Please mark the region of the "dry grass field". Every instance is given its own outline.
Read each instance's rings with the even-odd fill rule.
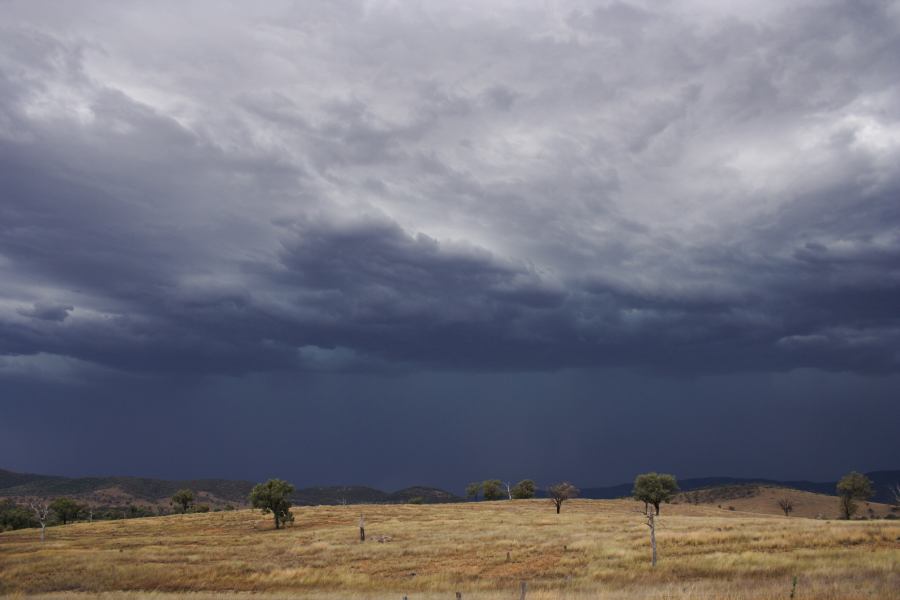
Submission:
[[[793,502],[794,509],[791,516],[798,517],[837,519],[840,513],[837,498],[833,496],[786,488],[763,486],[759,486],[751,496],[738,498],[726,498],[704,503],[708,505],[725,509],[732,507],[737,511],[766,514],[784,515],[777,503],[779,499],[786,498]],[[880,518],[893,513],[891,505],[873,502],[859,502],[858,516],[866,517],[871,516]]]
[[[40,545],[36,529],[0,533],[0,594],[51,599],[99,597],[147,600],[237,598],[259,599],[316,598],[327,600],[350,598],[429,600],[452,599],[461,591],[463,599],[518,599],[521,580],[527,580],[529,600],[646,599],[789,599],[796,575],[795,599],[895,599],[900,588],[900,523],[886,520],[846,522],[755,514],[703,506],[664,506],[659,525],[660,564],[653,570],[649,564],[648,530],[635,501],[568,501],[558,516],[547,500],[436,505],[383,505],[294,508],[295,524],[282,531],[273,531],[270,519],[250,510],[71,525],[49,529],[47,542]],[[360,511],[366,514],[368,541],[359,544],[357,525]],[[391,537],[379,544],[378,536]]]

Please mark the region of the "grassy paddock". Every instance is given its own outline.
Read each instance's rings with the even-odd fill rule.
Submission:
[[[37,598],[117,598],[144,600],[236,598],[271,599],[304,597],[334,600],[341,598],[452,599],[459,590],[465,599],[518,599],[520,580],[528,580],[528,600],[666,598],[770,599],[790,596],[792,577],[797,576],[796,598],[836,599],[893,598],[900,587],[900,524],[890,521],[830,521],[760,515],[700,506],[664,506],[659,526],[660,565],[650,569],[648,531],[634,501],[567,501],[558,516],[547,500],[446,505],[384,505],[296,508],[294,526],[275,532],[269,519],[249,510],[73,525],[48,529],[48,541],[41,546],[36,529],[0,533],[0,593],[13,596],[35,593]],[[357,525],[360,512],[365,513],[368,542],[359,544]],[[378,536],[390,536],[390,541],[378,543]]]

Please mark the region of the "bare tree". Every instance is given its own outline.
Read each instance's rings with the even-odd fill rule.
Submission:
[[[568,482],[564,482],[550,486],[547,491],[549,497],[555,505],[557,514],[560,514],[562,503],[566,500],[577,497],[579,490],[572,484]]]
[[[29,501],[29,505],[35,513],[37,519],[40,523],[41,529],[40,541],[43,543],[45,539],[45,532],[46,524],[48,520],[50,512],[50,507],[48,503],[43,500],[34,499]]]
[[[512,501],[512,489],[509,481],[505,482],[505,486],[507,491],[508,499]]]
[[[787,518],[790,514],[794,510],[794,506],[793,501],[786,497],[783,497],[777,501],[777,504],[784,513]]]
[[[900,507],[900,483],[895,483],[893,487],[890,490],[894,500],[894,505]]]

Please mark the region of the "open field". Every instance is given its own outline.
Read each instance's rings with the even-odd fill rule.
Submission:
[[[520,580],[528,580],[528,599],[647,598],[705,598],[748,599],[789,598],[793,576],[797,576],[796,598],[893,598],[900,587],[900,523],[885,520],[844,522],[760,515],[705,506],[664,506],[659,525],[660,564],[653,570],[649,564],[648,530],[635,502],[578,500],[567,502],[559,516],[547,500],[434,505],[367,505],[294,508],[295,525],[279,532],[272,529],[271,519],[247,510],[62,526],[48,529],[48,541],[41,546],[36,529],[0,533],[0,593],[13,596],[35,593],[40,598],[92,597],[166,600],[185,596],[198,600],[227,597],[278,598],[367,598],[452,599],[458,590],[465,598],[518,599]],[[366,515],[368,542],[359,544],[357,526],[360,511]],[[390,536],[390,541],[378,543],[378,536]]]

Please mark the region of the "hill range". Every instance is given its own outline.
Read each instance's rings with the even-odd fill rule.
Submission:
[[[70,477],[21,473],[0,469],[0,497],[16,498],[72,496],[100,506],[120,506],[131,504],[167,505],[172,494],[179,489],[189,488],[197,492],[197,501],[215,508],[228,505],[244,506],[254,483],[248,481],[219,479],[173,480],[121,476],[103,477]],[[366,486],[318,486],[299,489],[294,494],[294,502],[299,505],[380,504],[417,502],[428,503],[462,502],[461,496],[434,487],[416,486],[389,492]],[[834,495],[836,482],[784,481],[765,479],[722,477],[680,479],[681,501],[707,503],[740,499],[759,494],[762,489],[785,488],[816,494]],[[900,470],[866,472],[873,482],[875,493],[871,501],[886,504],[894,501],[889,489],[900,481]],[[614,486],[581,488],[580,497],[588,499],[613,499],[631,496],[632,483],[624,483]],[[688,495],[683,493],[717,489],[716,493]]]

